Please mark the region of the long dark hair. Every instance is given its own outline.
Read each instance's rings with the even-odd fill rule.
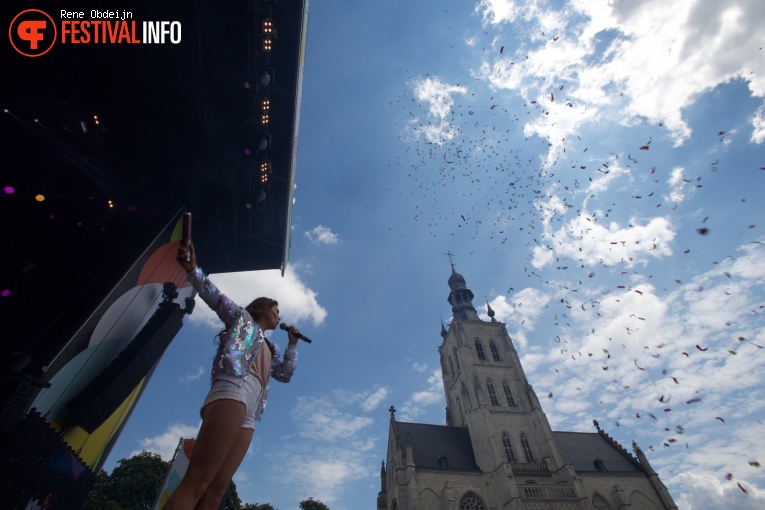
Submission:
[[[260,297],[252,301],[249,305],[244,308],[250,313],[256,323],[262,315],[266,312],[272,309],[273,307],[278,306],[278,302],[276,300],[266,297]]]

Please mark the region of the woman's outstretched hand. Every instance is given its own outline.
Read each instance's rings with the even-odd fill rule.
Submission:
[[[197,268],[197,263],[195,254],[195,250],[193,244],[186,245],[181,241],[176,259],[183,269],[188,273],[192,272]]]

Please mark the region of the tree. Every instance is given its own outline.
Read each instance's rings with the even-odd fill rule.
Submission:
[[[301,510],[330,510],[326,505],[319,501],[315,500],[311,497],[308,499],[300,502],[299,506]]]
[[[249,503],[245,503],[242,507],[242,510],[276,510],[272,505],[268,503],[262,504],[255,503],[253,504]]]
[[[145,451],[129,459],[121,459],[111,475],[102,470],[96,477],[96,483],[86,499],[80,510],[150,510],[170,464],[162,460],[158,454]]]
[[[230,483],[222,502],[221,510],[241,510],[243,509],[240,498],[237,491],[235,483],[234,484],[233,479]]]

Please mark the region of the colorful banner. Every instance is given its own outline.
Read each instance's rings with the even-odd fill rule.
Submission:
[[[195,439],[188,439],[182,438],[171,462],[170,469],[160,490],[155,504],[152,510],[161,510],[167,500],[180,483],[184,476],[188,467],[195,443]]]

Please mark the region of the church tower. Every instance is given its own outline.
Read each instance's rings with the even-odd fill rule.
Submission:
[[[391,405],[387,460],[381,468],[381,488],[377,500],[377,510],[482,510],[497,509],[570,510],[594,508],[604,510],[641,509],[660,510],[677,508],[665,487],[648,463],[642,451],[635,445],[636,458],[603,431],[595,421],[597,433],[553,432],[537,397],[526,378],[518,354],[505,326],[494,318],[494,312],[487,303],[489,321],[482,321],[473,305],[473,294],[452,263],[448,281],[453,317],[448,329],[441,323],[442,343],[439,348],[446,402],[446,426],[402,422],[395,419],[395,408]]]
[[[501,473],[501,480],[511,480],[520,472],[541,484],[554,485],[571,496],[577,494],[574,484],[575,474],[565,462],[554,440],[552,431],[533,388],[528,383],[515,348],[504,324],[497,322],[489,305],[490,323],[480,320],[472,303],[473,293],[467,288],[465,278],[456,271],[452,262],[452,273],[448,281],[450,292],[448,300],[452,306],[453,318],[448,331],[442,326],[443,341],[439,349],[447,405],[446,418],[447,426],[468,427],[476,462],[483,472]],[[513,488],[515,484],[509,483],[508,490],[511,496],[518,497]]]

